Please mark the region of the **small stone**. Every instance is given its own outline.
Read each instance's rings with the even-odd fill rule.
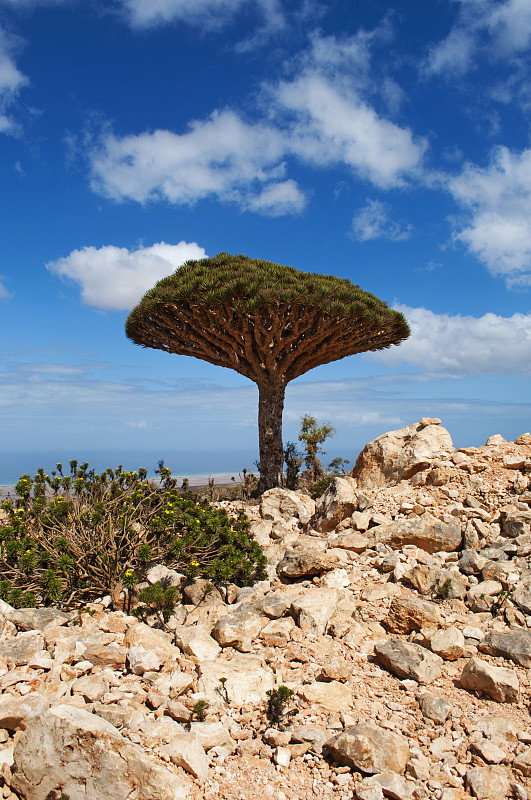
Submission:
[[[423,692],[418,699],[423,716],[439,724],[443,724],[450,715],[452,708],[452,704],[445,698],[436,696],[427,692]]]
[[[303,686],[299,692],[304,699],[329,711],[341,711],[352,706],[352,691],[349,686],[337,681],[329,682],[317,682]]]
[[[438,610],[434,604],[428,601],[423,600],[410,596],[412,597],[395,597],[392,602],[387,616],[385,619],[385,625],[390,632],[400,634],[407,634],[413,631],[417,631],[424,627],[432,626],[437,627],[440,621],[440,615]]]
[[[444,660],[452,661],[460,658],[463,656],[465,645],[465,639],[462,633],[458,628],[452,626],[442,630],[437,631],[430,639],[430,649]]]
[[[419,645],[404,642],[398,639],[391,639],[384,643],[377,643],[374,648],[375,656],[378,662],[399,677],[413,679],[419,683],[428,684],[439,678],[444,661],[439,657]]]
[[[498,702],[516,702],[519,694],[519,684],[517,676],[510,670],[493,666],[486,661],[473,657],[464,667],[460,680],[461,684],[464,688],[484,692]]]
[[[505,760],[507,756],[506,751],[487,739],[482,739],[471,745],[471,750],[476,753],[486,762],[490,764],[499,764]]]
[[[163,660],[158,652],[154,650],[148,650],[141,646],[131,646],[128,652],[128,660],[129,668],[133,674],[142,675],[146,672],[159,670]]]
[[[512,660],[521,666],[531,668],[531,630],[521,629],[519,630],[514,630],[504,633],[491,633],[480,643],[479,648],[482,652],[497,656],[501,656]]]
[[[515,759],[512,765],[517,769],[526,777],[531,777],[531,748],[527,748],[524,752],[520,753]]]
[[[371,723],[362,723],[348,728],[325,743],[326,752],[339,762],[366,773],[374,774],[388,769],[403,775],[409,756],[409,749],[406,739],[400,735],[381,728]]]
[[[505,800],[510,789],[510,782],[506,772],[502,767],[494,766],[488,767],[478,767],[468,770],[466,774],[466,782],[469,789],[478,800]]]
[[[178,736],[175,736],[168,744],[160,748],[161,753],[169,756],[171,761],[191,774],[201,782],[206,780],[208,773],[208,762],[203,748],[198,738],[193,733],[189,733]]]
[[[287,747],[276,747],[273,757],[274,763],[282,767],[288,767],[292,756],[291,750]]]

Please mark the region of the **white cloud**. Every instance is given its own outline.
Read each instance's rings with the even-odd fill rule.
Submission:
[[[13,59],[14,42],[13,38],[8,36],[0,26],[0,132],[5,133],[15,133],[17,129],[17,125],[9,115],[8,111],[15,99],[20,89],[28,83],[28,79],[17,68]]]
[[[178,134],[164,130],[123,137],[106,134],[90,154],[93,189],[116,200],[131,199],[140,202],[160,200],[178,204],[191,204],[202,198],[214,197],[223,202],[234,202],[242,208],[270,215],[299,212],[305,205],[305,196],[292,178],[284,180],[288,168],[286,162],[290,156],[299,161],[317,166],[344,164],[361,177],[383,188],[403,185],[406,175],[419,170],[426,144],[424,140],[415,138],[411,131],[382,117],[355,92],[335,84],[315,71],[306,71],[301,77],[267,88],[269,120],[249,124],[234,110],[215,111],[207,120],[192,121],[186,133]]]
[[[497,374],[502,375],[531,375],[531,315],[515,314],[509,317],[502,317],[490,312],[478,318],[470,316],[439,314],[424,308],[413,308],[397,305],[396,309],[403,312],[411,326],[411,336],[399,346],[365,356],[393,367],[403,362],[433,371],[443,370],[453,376],[462,376]]]
[[[321,166],[342,163],[353,169],[358,175],[383,188],[401,185],[405,176],[419,167],[426,147],[426,142],[420,139],[416,140],[410,130],[382,117],[353,90],[330,81],[313,69],[292,81],[281,83],[274,91],[274,98],[283,111],[292,114],[289,139],[291,151],[302,160]]]
[[[145,27],[162,24],[174,21],[205,25],[212,24],[216,20],[224,20],[236,13],[247,0],[195,0],[191,3],[187,0],[123,0],[123,5],[133,26],[138,27]]]
[[[115,199],[127,198],[142,202],[161,198],[172,203],[191,204],[199,199],[211,196],[238,203],[244,208],[253,203],[271,213],[275,192],[285,207],[287,195],[291,193],[290,211],[294,205],[300,207],[301,200],[295,198],[296,187],[293,180],[280,191],[277,182],[284,175],[285,167],[281,160],[285,150],[282,134],[266,124],[249,125],[231,110],[212,114],[209,119],[191,123],[189,132],[180,135],[162,130],[122,138],[107,136],[92,156],[93,188]],[[266,194],[260,202],[261,193],[269,188],[269,203]]]
[[[295,213],[302,211],[306,204],[306,198],[292,179],[277,183],[273,183],[264,188],[259,195],[250,199],[248,203],[249,209],[255,211],[271,216],[279,216],[284,214]]]
[[[463,242],[487,267],[492,274],[505,276],[508,285],[531,285],[531,148],[515,154],[505,147],[499,147],[494,151],[490,165],[484,169],[472,164],[466,165],[461,174],[448,182],[448,187],[455,200],[461,204],[467,214],[466,220],[457,229],[456,238]]]
[[[284,27],[285,21],[280,1],[278,0],[222,0],[156,0],[120,0],[132,27],[141,28],[152,27],[175,22],[198,26],[206,29],[219,28],[238,15],[246,6],[256,11],[262,16],[265,26],[262,32],[267,33]]]
[[[389,206],[381,201],[375,200],[369,200],[356,214],[352,221],[352,227],[355,237],[361,241],[366,241],[376,239],[387,239],[395,242],[402,241],[410,237],[412,232],[411,226],[407,224],[401,224],[390,219],[389,214]]]
[[[447,37],[431,49],[426,65],[426,71],[430,74],[452,73],[462,74],[478,64],[478,55],[485,54],[489,59],[511,57],[524,52],[531,46],[531,5],[528,0],[469,0],[460,0],[461,4],[456,22]]]
[[[56,275],[73,281],[81,287],[82,303],[106,310],[130,310],[157,281],[173,272],[187,260],[205,258],[205,251],[195,243],[180,242],[173,246],[162,242],[146,248],[142,247],[133,251],[112,246],[98,248],[90,247],[72,251],[68,256],[46,264],[49,271]]]

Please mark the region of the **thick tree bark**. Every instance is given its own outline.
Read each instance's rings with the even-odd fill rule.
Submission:
[[[259,412],[258,416],[260,476],[259,489],[260,494],[269,489],[281,485],[283,468],[282,414],[284,404],[285,386],[272,386],[268,384],[262,384],[258,386],[259,392]]]

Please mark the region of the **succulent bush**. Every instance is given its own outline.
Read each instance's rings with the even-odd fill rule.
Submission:
[[[201,575],[214,583],[231,582],[245,586],[265,577],[265,558],[259,545],[248,535],[249,523],[242,511],[230,518],[225,510],[180,494],[168,468],[160,465],[158,482],[148,481],[145,468],[133,473],[119,466],[97,474],[88,465],[70,461],[70,474],[65,474],[60,463],[50,477],[41,468],[34,477],[23,475],[15,487],[15,495],[2,503],[3,514],[0,520],[0,597],[15,606],[48,605],[77,606],[107,593],[114,597],[124,589],[128,599],[150,564],[161,563],[184,574],[190,579]]]

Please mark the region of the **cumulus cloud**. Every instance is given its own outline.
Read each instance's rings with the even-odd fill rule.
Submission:
[[[446,38],[431,49],[426,64],[426,71],[430,74],[462,74],[477,64],[477,54],[485,54],[490,58],[506,58],[526,52],[531,43],[531,6],[527,0],[460,0],[461,4],[456,22]]]
[[[502,317],[490,312],[479,317],[439,314],[425,308],[413,308],[397,305],[396,309],[403,312],[411,326],[411,336],[399,346],[364,357],[382,362],[389,366],[406,363],[433,371],[443,370],[450,375],[459,377],[475,375],[531,375],[531,315],[515,314],[509,317]]]
[[[284,176],[285,166],[282,161],[286,146],[282,134],[270,126],[263,123],[252,125],[245,122],[233,111],[223,111],[212,115],[208,120],[191,122],[189,131],[181,135],[163,130],[120,138],[110,135],[105,138],[92,157],[92,186],[98,191],[115,199],[131,199],[142,202],[161,198],[171,203],[189,204],[211,195],[222,201],[236,202],[243,208],[253,206],[257,210],[265,210],[270,214],[275,213],[275,199],[284,214],[287,210],[300,210],[301,196],[294,181],[279,184],[278,179]]]
[[[49,263],[45,266],[50,272],[62,278],[72,280],[80,286],[82,302],[104,310],[130,310],[157,281],[172,273],[187,260],[207,257],[205,251],[195,243],[182,242],[172,245],[161,242],[149,247],[141,247],[133,251],[113,246],[105,246],[100,248],[90,247],[72,251],[68,256]]]
[[[0,132],[5,133],[15,133],[18,127],[8,113],[9,108],[12,104],[21,88],[28,84],[28,79],[18,70],[13,59],[13,53],[15,46],[14,38],[8,36],[4,30],[0,27]]]
[[[251,8],[259,13],[263,18],[266,30],[282,28],[285,22],[281,3],[277,0],[211,0],[195,0],[191,2],[187,0],[122,0],[122,5],[132,27],[141,28],[151,27],[176,22],[199,26],[208,29],[220,27],[232,19],[246,7]]]
[[[353,86],[339,78],[327,77],[327,69],[334,62],[332,41],[313,42],[312,53],[303,62],[302,72],[292,79],[264,87],[264,104],[267,108],[267,118],[249,124],[237,110],[226,109],[212,113],[207,119],[191,121],[185,133],[160,130],[121,137],[106,133],[90,153],[93,190],[117,200],[131,199],[141,202],[160,200],[178,204],[190,204],[207,197],[238,204],[241,208],[273,216],[301,211],[306,201],[303,190],[287,175],[290,159],[314,166],[345,165],[358,176],[382,188],[402,186],[409,175],[419,170],[426,147],[426,141],[378,113]],[[356,59],[354,50],[345,54],[346,44],[337,44],[339,62]]]
[[[193,4],[185,0],[123,0],[123,5],[129,17],[131,24],[136,27],[145,27],[163,24],[174,21],[184,22],[194,24],[210,25],[217,21],[225,20],[237,12],[247,0],[194,0]]]
[[[279,216],[285,214],[294,213],[302,211],[306,204],[306,197],[297,186],[296,182],[290,179],[279,183],[272,183],[262,190],[260,194],[249,199],[248,204],[249,209],[255,211],[271,216]]]
[[[531,285],[531,148],[520,152],[511,152],[507,147],[499,147],[494,152],[489,166],[482,168],[472,164],[466,165],[461,174],[449,181],[448,187],[454,198],[465,210],[465,220],[456,228],[456,238],[465,244],[487,267],[492,274],[504,276],[509,286],[520,285]]]
[[[282,110],[292,114],[289,139],[291,151],[303,161],[321,166],[344,163],[360,176],[380,187],[387,188],[401,184],[405,175],[419,168],[426,146],[426,141],[414,137],[411,131],[381,116],[353,90],[332,82],[313,69],[291,81],[281,83],[275,90],[275,98]]]
[[[410,225],[396,222],[390,219],[389,212],[390,210],[388,205],[378,200],[369,200],[356,214],[352,221],[352,229],[356,239],[363,241],[367,241],[375,239],[387,239],[396,242],[405,240],[411,236],[412,230]]]

